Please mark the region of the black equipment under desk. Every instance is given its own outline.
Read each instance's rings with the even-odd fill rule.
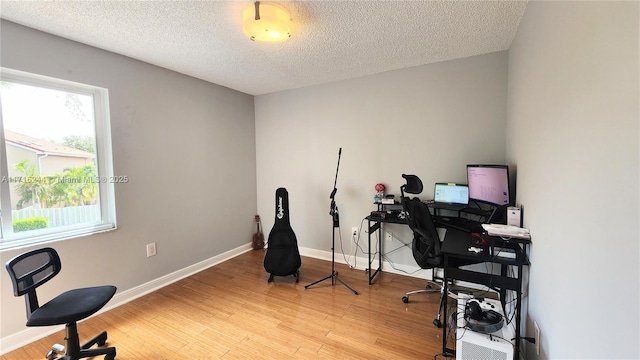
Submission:
[[[479,239],[478,235],[454,229],[447,229],[441,249],[444,259],[444,292],[447,293],[449,280],[465,281],[482,285],[498,291],[504,311],[505,305],[506,293],[509,289],[516,293],[515,316],[515,332],[516,336],[514,358],[519,358],[521,338],[520,334],[522,297],[523,267],[530,265],[527,253],[531,240],[513,238],[506,240],[499,237],[483,234]],[[452,267],[448,265],[451,258],[471,259],[500,265],[500,275]],[[490,254],[490,250],[496,247],[511,249],[515,254],[515,258],[508,258]],[[443,355],[450,355],[455,354],[455,350],[447,348],[447,334],[448,326],[442,326],[443,343],[442,350]],[[508,271],[511,265],[517,268],[516,276],[511,276]],[[469,250],[470,247],[479,248],[483,250],[479,253]],[[447,320],[447,305],[443,310],[443,319]],[[486,244],[474,244],[482,239]]]

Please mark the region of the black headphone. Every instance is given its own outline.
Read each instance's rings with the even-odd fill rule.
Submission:
[[[473,320],[486,322],[490,324],[496,324],[502,320],[502,315],[497,312],[493,310],[483,310],[480,305],[480,301],[476,299],[473,299],[468,301],[465,307],[465,320]]]

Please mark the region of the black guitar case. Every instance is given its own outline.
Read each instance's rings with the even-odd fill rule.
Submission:
[[[293,275],[296,279],[297,284],[299,281],[299,269],[301,265],[301,260],[298,248],[296,235],[291,227],[289,217],[289,208],[288,193],[285,188],[277,188],[275,195],[275,223],[269,234],[267,243],[268,245],[264,260],[264,265],[265,269],[270,275],[268,282],[272,282],[275,276],[286,276]]]

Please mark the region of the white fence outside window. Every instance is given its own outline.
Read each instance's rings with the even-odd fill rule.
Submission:
[[[99,205],[86,205],[84,206],[77,206],[57,208],[42,208],[40,209],[32,208],[17,210],[12,210],[12,219],[15,220],[27,218],[35,216],[42,216],[48,218],[48,227],[54,227],[71,225],[88,222],[92,222],[101,217],[99,215],[100,209]]]

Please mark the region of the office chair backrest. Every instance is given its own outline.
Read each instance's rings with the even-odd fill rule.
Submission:
[[[423,188],[422,181],[415,175],[410,175],[402,174],[402,177],[406,180],[406,184],[401,186],[401,201],[407,220],[407,222],[414,234],[414,238],[412,242],[412,249],[414,258],[419,266],[426,269],[441,266],[442,264],[442,257],[440,253],[440,240],[435,226],[432,219],[428,206],[419,199],[415,197],[411,199],[405,193],[417,194],[421,193]]]
[[[28,252],[15,257],[5,264],[13,284],[14,296],[18,297],[26,294],[25,300],[27,311],[27,319],[39,306],[35,289],[48,281],[58,274],[61,269],[61,261],[56,251],[51,248],[44,248]]]

